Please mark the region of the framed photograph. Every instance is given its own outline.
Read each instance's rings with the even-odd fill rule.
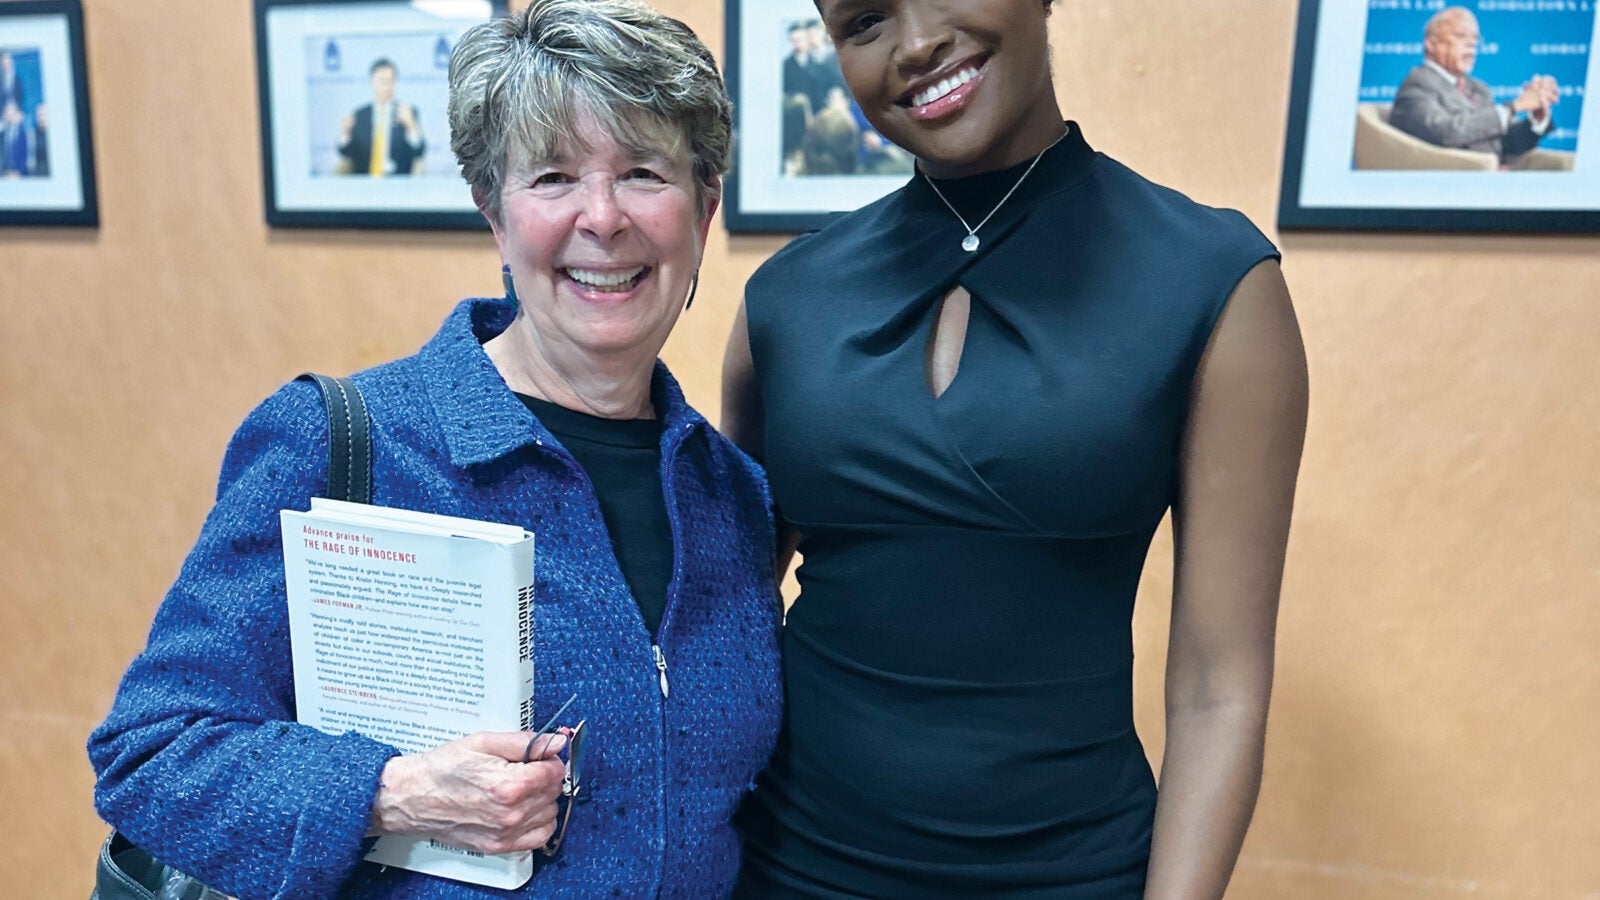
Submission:
[[[98,222],[82,11],[79,0],[31,0],[23,2],[0,3],[0,225],[97,226]]]
[[[1587,86],[1598,83],[1595,0],[1301,0],[1278,225],[1283,229],[1578,232],[1600,232],[1600,109],[1586,109]]]
[[[486,228],[450,150],[447,113],[448,65],[453,45],[467,29],[505,11],[501,0],[254,0],[266,218],[272,226],[347,228]]]
[[[863,206],[904,185],[914,168],[913,157],[883,139],[866,120],[845,86],[830,39],[811,0],[726,0],[726,79],[735,108],[734,164],[724,191],[724,220],[729,231],[792,233],[818,229],[836,215]]]

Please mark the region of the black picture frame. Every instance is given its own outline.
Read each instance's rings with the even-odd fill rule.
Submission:
[[[846,139],[845,114],[854,126],[854,142],[869,141],[869,127],[839,76],[812,0],[725,0],[725,80],[733,101],[735,124],[734,163],[724,186],[724,225],[730,233],[795,233],[816,230],[843,213],[863,206],[903,186],[912,173],[913,158],[884,141],[874,152]],[[811,87],[800,91],[786,70],[788,33],[796,24],[816,22],[807,32],[812,41],[826,46],[816,62],[819,75],[810,76]],[[814,127],[816,114],[831,108],[826,117],[828,127]],[[805,119],[799,120],[795,96],[805,96]],[[813,138],[805,150],[795,147],[808,137]]]
[[[433,0],[426,4],[403,0],[253,0],[265,213],[268,225],[287,228],[487,230],[487,223],[475,206],[449,150],[447,67],[450,47],[467,27],[506,13],[506,0]],[[373,89],[368,86],[381,61],[387,61],[394,76],[393,98],[410,112],[419,127],[421,143],[401,148],[403,131],[394,131],[390,152],[371,155],[375,175],[355,171],[362,146],[343,131],[347,121],[372,121]]]
[[[0,4],[0,52],[13,77],[0,76],[0,210],[0,226],[44,226],[97,227],[99,220],[82,7],[79,0],[27,0]],[[16,120],[9,108],[16,103]]]
[[[1300,0],[1278,220],[1280,230],[1345,230],[1450,232],[1600,232],[1600,115],[1600,109],[1581,110],[1585,84],[1564,84],[1563,91],[1577,99],[1579,121],[1570,124],[1578,150],[1557,163],[1567,168],[1519,172],[1507,168],[1513,161],[1526,164],[1537,152],[1547,165],[1560,151],[1535,150],[1525,159],[1441,148],[1406,133],[1388,122],[1389,103],[1399,84],[1368,85],[1363,70],[1375,52],[1405,54],[1404,66],[1422,63],[1422,27],[1416,26],[1414,39],[1390,42],[1375,32],[1368,3],[1349,0]],[[1598,43],[1592,21],[1589,32],[1559,46],[1588,50]],[[1418,3],[1403,8],[1420,22],[1439,8]],[[1496,84],[1490,93],[1501,104],[1511,87]],[[1478,0],[1452,0],[1480,15]],[[1510,15],[1494,4],[1484,9],[1494,15]],[[1554,124],[1561,125],[1563,110],[1558,102]],[[1485,26],[1484,43],[1492,39]]]

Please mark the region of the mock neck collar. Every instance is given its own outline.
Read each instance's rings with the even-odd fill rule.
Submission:
[[[1087,143],[1077,123],[1069,121],[1064,124],[1067,130],[1061,140],[1043,153],[1033,171],[996,214],[996,219],[1005,215],[1014,208],[1027,208],[1041,199],[1073,185],[1089,174],[1096,153]],[[930,179],[932,183],[973,227],[983,220],[1017,184],[1034,160],[1030,158],[1018,164],[999,170],[954,179]],[[930,185],[930,180],[920,166],[907,186],[906,197],[915,210],[934,209],[955,220]]]

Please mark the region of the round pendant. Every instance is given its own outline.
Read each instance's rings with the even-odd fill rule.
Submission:
[[[961,244],[963,250],[970,253],[976,251],[980,245],[980,238],[975,234],[970,234],[964,239]]]

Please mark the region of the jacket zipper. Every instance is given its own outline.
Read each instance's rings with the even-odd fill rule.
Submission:
[[[663,456],[662,487],[673,545],[673,574],[668,586],[667,601],[652,650],[662,697],[660,727],[661,752],[657,756],[658,776],[660,780],[662,805],[659,823],[659,839],[662,850],[657,855],[659,865],[656,892],[658,899],[665,892],[667,863],[665,849],[668,845],[668,828],[666,804],[669,790],[667,757],[668,733],[667,703],[669,694],[668,669],[666,657],[661,645],[666,642],[676,605],[675,600],[683,572],[681,527],[673,484],[676,459],[686,436],[693,430],[693,425],[686,425],[670,438]]]
[[[668,666],[664,654],[659,644],[653,643],[651,647],[658,674],[660,689],[663,700],[669,699]]]
[[[653,664],[656,669],[662,698],[658,733],[661,751],[657,755],[657,776],[660,787],[662,806],[659,817],[659,831],[660,849],[657,853],[658,867],[655,896],[661,897],[665,883],[667,833],[666,796],[668,791],[666,766],[667,724],[666,702],[670,693],[667,660],[660,645],[667,633],[678,585],[682,575],[681,527],[673,491],[673,474],[676,458],[685,438],[693,429],[693,425],[685,425],[671,440],[663,456],[662,486],[673,546],[674,572],[669,584],[665,610],[655,638],[650,644]],[[536,445],[560,458],[586,481],[587,475],[574,457],[536,438]],[[592,481],[589,488],[593,494]]]

